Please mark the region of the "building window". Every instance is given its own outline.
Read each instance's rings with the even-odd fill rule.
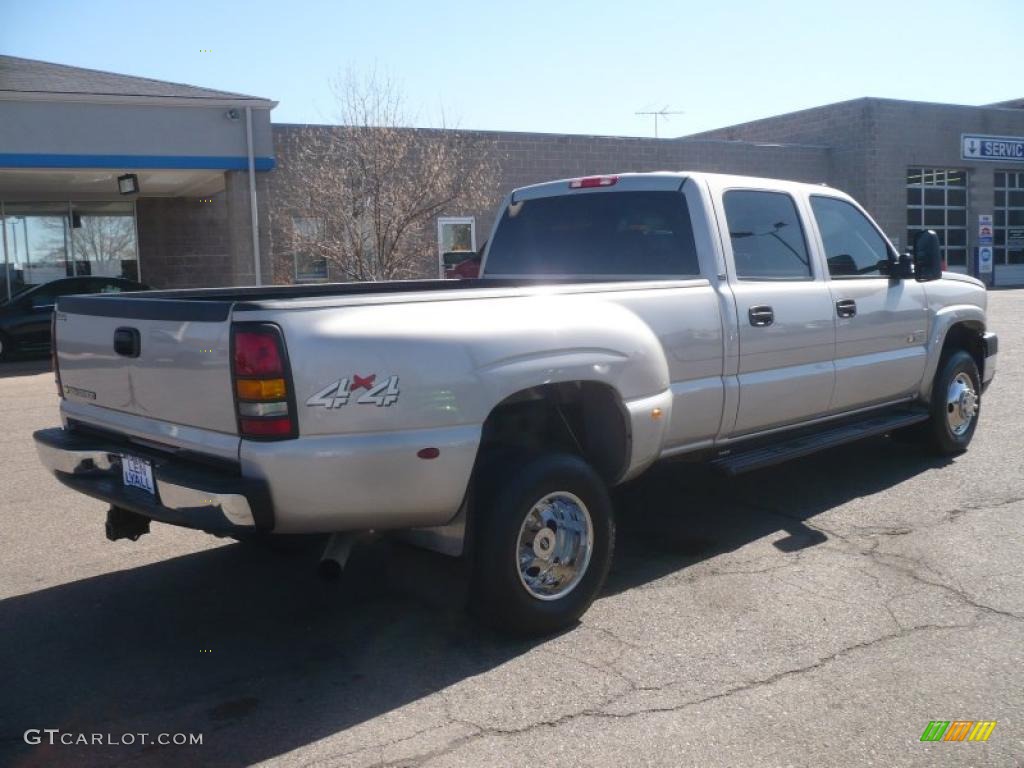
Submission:
[[[310,217],[292,217],[293,239],[294,276],[296,282],[325,282],[328,278],[327,260],[322,254],[324,223],[323,219]]]
[[[994,264],[1024,264],[1024,171],[995,171],[994,238]]]
[[[912,247],[919,232],[923,230],[934,230],[938,236],[943,256],[948,266],[966,269],[967,262],[967,172],[962,170],[927,168],[908,168],[906,189],[907,209],[907,244]]]
[[[445,277],[446,266],[450,267],[459,263],[459,254],[474,254],[476,250],[475,217],[444,217],[438,219],[438,259],[439,277]]]
[[[140,280],[134,203],[121,201],[13,203],[0,201],[0,299],[31,286],[67,277],[80,276],[115,277]]]

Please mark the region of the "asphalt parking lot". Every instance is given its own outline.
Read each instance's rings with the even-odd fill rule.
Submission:
[[[56,395],[46,360],[0,365],[0,765],[213,765],[632,766],[1021,766],[1024,753],[1024,417],[1024,290],[990,293],[991,326],[1000,336],[999,373],[983,402],[981,423],[970,452],[951,461],[932,459],[908,445],[881,438],[726,482],[697,469],[668,465],[617,493],[620,543],[608,587],[576,629],[542,642],[510,641],[478,627],[461,613],[464,579],[458,562],[383,541],[358,549],[344,581],[326,584],[313,576],[315,550],[268,551],[160,525],[137,543],[104,540],[104,505],[64,489],[38,466],[30,432],[57,423]],[[202,733],[201,747],[25,745],[23,731],[47,727],[75,734]],[[997,720],[987,743],[920,743],[930,720]]]

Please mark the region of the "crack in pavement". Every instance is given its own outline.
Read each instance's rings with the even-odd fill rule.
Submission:
[[[979,626],[983,614],[1020,621],[1024,616],[981,603],[960,587],[949,584],[950,575],[941,573],[925,561],[904,554],[878,551],[880,543],[889,537],[903,536],[916,532],[914,527],[863,526],[842,534],[818,522],[813,523],[770,506],[743,500],[742,504],[754,510],[796,522],[833,539],[826,551],[872,564],[853,569],[871,580],[879,591],[890,583],[876,569],[898,573],[924,586],[941,590],[980,613],[968,623],[903,625],[891,605],[908,593],[903,589],[880,603],[892,624],[894,631],[842,648],[807,665],[781,671],[760,679],[743,681],[715,693],[669,705],[641,706],[618,712],[608,710],[638,694],[671,692],[686,682],[675,677],[655,685],[645,685],[631,679],[618,666],[631,650],[646,653],[656,650],[629,640],[606,627],[583,623],[582,627],[609,638],[620,650],[595,663],[556,649],[539,650],[595,670],[619,683],[614,691],[588,707],[514,728],[490,726],[453,714],[447,694],[439,691],[444,721],[385,741],[318,757],[303,764],[305,768],[335,764],[364,753],[372,764],[387,768],[421,765],[488,736],[513,737],[541,728],[556,728],[579,719],[621,720],[663,713],[680,712],[818,670],[850,654],[921,632],[969,631]],[[761,575],[794,568],[807,550],[784,554],[783,563],[772,557],[757,557],[730,567],[711,568],[689,579],[634,588],[639,591],[655,589],[678,589],[703,580],[727,576]],[[387,750],[410,742],[413,753],[416,739],[460,726],[468,731],[421,753],[386,761]],[[944,512],[947,523],[970,511],[993,509],[1024,501],[1024,497],[1012,497],[981,505],[968,505]],[[805,589],[813,594],[842,603],[847,601]]]
[[[621,644],[624,650],[604,667],[571,657],[565,657],[618,679],[627,684],[627,690],[609,697],[599,704],[571,713],[518,728],[504,728],[489,726],[463,718],[452,718],[451,722],[470,728],[473,732],[410,760],[398,761],[405,765],[419,765],[486,736],[515,736],[539,728],[555,728],[580,718],[619,720],[666,712],[677,712],[762,687],[819,669],[847,655],[920,632],[968,631],[980,625],[977,619],[967,623],[903,625],[892,610],[892,603],[906,594],[902,591],[885,600],[881,605],[895,628],[893,632],[845,647],[808,665],[776,673],[765,678],[745,682],[714,694],[668,706],[643,707],[623,712],[608,712],[608,708],[634,693],[667,691],[680,684],[680,680],[671,680],[657,686],[640,686],[613,667],[626,653],[625,649],[647,650],[620,637],[607,628],[585,625]],[[881,537],[910,535],[916,529],[903,526],[897,528],[867,527],[849,534],[841,534],[819,523],[812,523],[769,506],[744,500],[745,506],[799,523],[836,541],[831,550],[838,554],[866,559],[879,568],[894,571],[920,584],[942,590],[981,613],[1020,621],[1024,616],[979,602],[963,589],[940,580],[949,577],[922,560],[905,555],[878,551]],[[783,563],[752,569],[714,569],[700,575],[691,581],[727,575],[750,575],[767,573],[790,568],[798,562],[798,557]],[[1024,501],[1024,498],[1011,497],[991,503],[963,507],[961,512],[991,509]],[[883,581],[879,576],[859,567],[857,571],[870,578],[881,588]],[[868,548],[858,545],[853,539],[866,537],[872,540]],[[643,587],[647,589],[666,588],[675,584]],[[956,519],[947,512],[947,520]]]
[[[867,556],[882,567],[894,570],[917,582],[945,591],[977,610],[996,615],[1017,620],[1024,620],[1024,614],[1004,610],[979,602],[961,588],[957,588],[943,582],[930,580],[926,578],[910,567],[904,567],[894,563],[887,563],[878,559],[886,557],[896,560],[904,560],[920,565],[919,561],[903,555],[892,553],[873,552]]]
[[[367,752],[380,752],[380,758],[373,764],[379,766],[385,765],[384,760],[384,752],[389,748],[420,737],[429,733],[447,728],[455,724],[464,724],[452,718],[445,722],[418,730],[412,733],[381,743],[372,744],[342,752],[334,753],[303,763],[301,768],[312,768],[316,766],[329,766],[348,757]],[[407,760],[400,759],[387,764],[407,764]],[[477,734],[466,734],[470,736]]]
[[[764,678],[745,682],[714,694],[668,706],[643,707],[625,712],[617,713],[604,711],[600,708],[591,707],[548,720],[542,720],[520,728],[501,728],[483,725],[466,719],[453,719],[452,722],[474,729],[474,732],[461,737],[446,745],[416,757],[381,765],[386,768],[398,765],[417,766],[487,736],[503,737],[520,735],[539,728],[556,728],[569,722],[583,718],[618,720],[629,719],[651,714],[677,712],[774,684],[785,679],[814,671],[850,654],[923,631],[944,631],[969,630],[978,627],[977,620],[962,624],[928,624],[909,627],[843,648],[810,664],[776,673]],[[644,688],[634,687],[603,702],[599,707],[608,707],[636,690],[663,691],[678,683],[673,682],[661,686]]]
[[[669,589],[676,589],[682,586],[695,584],[708,579],[738,575],[758,575],[790,569],[799,564],[798,556],[775,565],[755,569],[709,569],[703,572],[690,575],[680,574],[678,579],[673,579],[674,574],[668,575],[648,584],[631,588],[629,592],[652,592]]]
[[[920,583],[946,591],[965,603],[979,610],[1018,620],[1024,619],[1024,615],[1009,611],[1005,611],[980,602],[968,595],[962,585],[953,586],[943,581],[930,579],[919,573],[918,569],[930,572],[938,579],[951,577],[938,571],[934,567],[920,559],[901,554],[878,552],[878,536],[885,534],[854,534],[876,539],[868,549],[859,548],[851,541],[851,537],[837,532],[819,524],[812,524],[768,505],[744,502],[753,507],[782,518],[794,520],[837,540],[854,551],[845,553],[866,557],[880,567],[894,570]],[[976,511],[993,509],[1024,501],[1024,497],[1008,497],[986,505],[966,506],[965,510]],[[892,562],[887,562],[884,558],[909,563],[916,567],[908,567]],[[835,545],[832,551],[843,552],[843,546]]]

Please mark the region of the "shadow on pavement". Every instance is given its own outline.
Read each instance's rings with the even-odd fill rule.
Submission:
[[[880,492],[926,470],[947,465],[950,459],[930,456],[918,448],[887,438],[876,438],[733,478],[719,476],[706,466],[677,463],[657,466],[641,479],[617,489],[615,496],[619,519],[619,539],[615,562],[605,592],[615,593],[652,580],[781,531],[788,535],[773,542],[780,552],[791,552],[825,543],[827,535],[813,527],[812,517],[850,500]]]
[[[7,765],[106,765],[122,762],[153,764],[248,764],[265,760],[364,723],[381,730],[376,742],[394,738],[385,725],[369,721],[495,667],[528,650],[535,643],[505,639],[479,627],[462,614],[466,580],[463,562],[379,540],[356,551],[342,582],[325,583],[312,576],[317,551],[277,554],[239,543],[62,585],[0,602],[0,763]],[[617,492],[621,541],[606,593],[615,594],[784,529],[793,548],[814,545],[825,538],[803,522],[844,501],[881,490],[942,462],[886,440],[876,440],[727,481],[688,465],[667,465]],[[26,746],[21,736],[26,728],[57,728],[74,733],[203,732],[203,747],[108,747]]]
[[[51,372],[51,362],[48,355],[41,356],[22,357],[0,362],[0,379],[24,376],[29,376]]]

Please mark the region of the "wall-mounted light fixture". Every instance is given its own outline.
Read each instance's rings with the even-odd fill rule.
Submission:
[[[136,174],[126,174],[118,177],[117,181],[120,194],[125,195],[137,194],[139,191],[138,179]]]

